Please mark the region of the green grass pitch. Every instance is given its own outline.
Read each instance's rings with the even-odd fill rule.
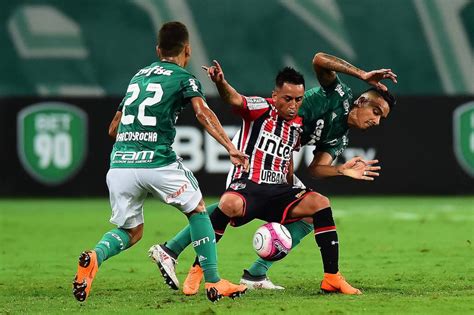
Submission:
[[[340,269],[349,281],[365,293],[361,296],[325,295],[319,293],[319,285],[322,275],[321,259],[312,234],[308,236],[288,257],[274,265],[269,274],[274,282],[287,288],[283,291],[251,291],[238,300],[224,299],[215,304],[208,302],[203,291],[198,296],[188,297],[165,286],[156,266],[147,258],[147,250],[152,244],[165,241],[186,224],[186,218],[176,210],[149,198],[145,205],[145,230],[143,239],[135,246],[105,262],[101,267],[94,282],[90,296],[85,303],[76,302],[71,293],[72,279],[76,269],[77,258],[82,250],[93,247],[103,234],[112,227],[108,222],[110,211],[107,199],[0,199],[0,313],[129,313],[208,314],[474,314],[474,196],[464,197],[332,197],[332,206],[338,229],[341,249]],[[243,269],[248,267],[255,258],[252,247],[252,235],[261,222],[254,222],[244,227],[236,228],[228,227],[226,234],[218,246],[220,275],[235,282],[239,280]],[[189,247],[179,259],[178,276],[183,281],[193,257],[193,250]]]

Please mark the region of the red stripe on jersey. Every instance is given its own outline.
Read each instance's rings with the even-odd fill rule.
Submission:
[[[263,151],[258,149],[258,142],[255,147],[254,152],[251,157],[252,163],[250,171],[251,180],[257,183],[261,183],[260,178],[261,172],[263,168],[265,156],[267,155]],[[275,120],[271,118],[267,118],[264,123],[262,130],[272,133],[275,128]],[[270,116],[272,115],[273,109],[270,112]]]
[[[280,170],[282,162],[284,161],[283,158],[277,157],[275,157],[275,158],[272,165],[272,170],[278,172],[283,170]],[[284,143],[288,143],[289,139],[290,128],[286,128],[285,123],[281,131],[281,137]],[[286,165],[285,168],[287,168]]]
[[[242,135],[240,143],[238,148],[241,152],[245,152],[248,142],[249,132],[253,124],[254,123],[249,121],[243,120],[242,127]],[[233,178],[240,178],[242,174],[243,166],[238,166],[240,167],[237,167],[234,175]]]
[[[239,134],[238,149],[243,152],[249,155],[250,168],[247,174],[241,167],[232,167],[230,176],[233,180],[245,177],[257,183],[277,183],[286,182],[286,175],[288,171],[291,158],[292,151],[299,148],[300,127],[302,126],[302,121],[301,117],[297,117],[293,120],[287,121],[278,116],[278,112],[274,106],[272,99],[265,99],[258,97],[243,97],[243,104],[238,113],[242,116],[243,120],[242,126]]]
[[[336,226],[326,226],[328,227],[323,227],[315,229],[315,234],[320,234],[318,233],[326,232],[334,230],[334,231],[336,230]]]

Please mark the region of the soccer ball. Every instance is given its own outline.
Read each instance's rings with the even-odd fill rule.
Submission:
[[[278,223],[272,222],[271,223],[267,223],[258,228],[254,235],[253,240],[253,246],[258,255],[263,259],[271,261],[276,261],[281,259],[287,255],[291,249],[292,244],[292,240],[291,235],[287,229],[287,228]]]

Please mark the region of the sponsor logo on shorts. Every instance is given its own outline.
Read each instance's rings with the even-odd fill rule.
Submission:
[[[240,182],[234,182],[236,183],[232,183],[229,187],[234,190],[240,190],[245,188],[246,187],[246,183]]]
[[[298,199],[302,197],[307,191],[305,190],[303,190],[301,191],[294,196]]]
[[[183,184],[178,190],[173,193],[168,195],[166,198],[167,201],[169,201],[178,197],[179,196],[184,192],[185,192],[188,187],[187,183]]]

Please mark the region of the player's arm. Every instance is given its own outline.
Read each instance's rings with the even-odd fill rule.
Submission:
[[[343,164],[337,165],[332,165],[333,157],[328,152],[316,152],[311,163],[308,167],[309,172],[312,177],[319,178],[323,178],[337,176],[347,176],[356,179],[373,181],[375,177],[379,176],[378,171],[382,168],[373,164],[378,163],[378,160],[364,160],[360,157],[355,157]]]
[[[337,72],[353,76],[370,84],[382,90],[387,91],[387,87],[379,81],[385,79],[389,79],[396,83],[397,83],[397,75],[390,69],[380,69],[367,72],[361,69],[360,69],[346,61],[337,57],[325,53],[319,52],[314,55],[312,64],[318,80],[323,87],[328,87],[335,82]]]
[[[115,138],[117,134],[119,124],[121,120],[122,114],[122,112],[121,111],[117,111],[110,124],[108,130],[108,134],[113,138]]]
[[[215,84],[221,98],[225,102],[233,106],[240,107],[244,106],[243,102],[242,95],[233,88],[225,79],[223,70],[217,60],[213,60],[214,65],[210,67],[203,66],[202,68],[207,72],[209,77]]]
[[[210,109],[202,97],[192,97],[191,102],[197,118],[200,124],[205,128],[207,132],[219,142],[228,151],[232,163],[237,166],[243,166],[246,170],[248,167],[248,156],[236,149],[234,145],[229,138],[225,132],[220,122],[214,112]]]

